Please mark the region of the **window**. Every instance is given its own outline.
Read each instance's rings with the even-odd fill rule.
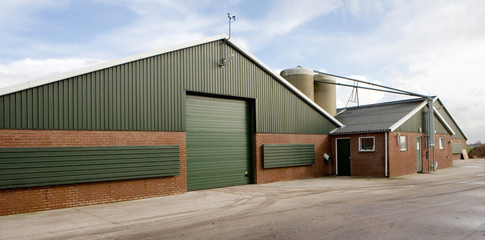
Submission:
[[[444,139],[445,138],[441,137],[439,139],[439,149],[444,149]]]
[[[402,151],[406,151],[407,149],[407,136],[400,136],[400,150]]]
[[[375,150],[375,146],[374,141],[375,143],[375,138],[373,137],[360,137],[359,140],[359,151],[365,152],[368,151],[368,152],[373,151]]]

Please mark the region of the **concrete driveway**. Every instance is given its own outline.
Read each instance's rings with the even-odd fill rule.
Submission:
[[[0,239],[221,239],[481,239],[485,239],[485,160],[464,160],[454,162],[454,167],[427,174],[416,174],[392,179],[372,178],[329,177],[259,185],[248,185],[191,192],[180,195],[116,203],[14,215],[0,217]]]

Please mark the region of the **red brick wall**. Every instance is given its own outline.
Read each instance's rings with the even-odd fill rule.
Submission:
[[[435,135],[435,156],[437,163],[437,169],[439,169],[448,168],[453,166],[452,142],[452,136],[450,135]],[[439,149],[439,140],[440,136],[444,138],[443,145],[443,149]]]
[[[389,168],[390,176],[398,176],[417,173],[416,150],[416,138],[421,137],[421,156],[423,168],[423,172],[429,172],[428,166],[431,165],[432,169],[433,161],[430,165],[426,154],[428,151],[426,134],[421,133],[399,132],[389,133]],[[452,152],[451,137],[450,135],[443,135],[435,134],[435,158],[438,163],[438,169],[448,168],[453,166],[452,157]],[[396,137],[399,133],[402,136],[407,136],[408,142],[408,147],[407,151],[401,151],[400,147],[397,143]],[[444,137],[444,149],[439,149],[439,138]],[[430,157],[433,153],[431,150]]]
[[[152,132],[130,131],[77,131],[55,130],[0,130],[0,148],[29,147],[95,146],[121,146],[150,145],[179,145],[180,153],[180,176],[127,180],[67,185],[0,190],[0,215],[37,211],[95,204],[137,199],[151,197],[177,194],[186,192],[186,148],[184,132]]]
[[[421,156],[422,162],[423,172],[428,172],[428,162],[426,156],[426,152],[429,150],[425,147],[426,145],[426,138],[424,138],[425,134],[421,133],[399,132],[391,132],[388,137],[389,139],[389,175],[392,177],[404,175],[417,173],[417,145],[416,138],[419,137],[421,138]],[[397,136],[407,136],[407,150],[401,152],[400,145],[398,143]]]
[[[384,133],[372,133],[370,134],[360,134],[340,136],[333,136],[331,141],[332,153],[335,157],[336,147],[335,142],[337,138],[350,138],[351,171],[351,176],[362,176],[385,177],[385,164],[384,160],[385,158],[384,151],[385,153],[384,144],[385,140]],[[375,151],[369,152],[359,152],[359,137],[375,137]],[[336,174],[335,170],[335,166],[336,162],[333,160],[333,164],[332,174]]]
[[[289,134],[275,134],[257,133],[255,136],[255,166],[256,170],[255,175],[255,182],[259,184],[281,181],[319,177],[326,175],[330,175],[331,171],[331,164],[324,162],[323,157],[324,153],[330,153],[329,140],[329,135],[311,135]],[[263,144],[291,144],[302,143],[309,143],[315,145],[315,163],[311,166],[288,167],[265,169],[263,167]]]

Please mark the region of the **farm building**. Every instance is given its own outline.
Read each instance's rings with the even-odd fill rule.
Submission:
[[[452,160],[460,159],[462,151],[466,148],[466,137],[438,97],[422,97],[413,99],[336,109],[335,85],[345,85],[336,82],[336,75],[331,75],[304,68],[293,68],[281,71],[281,75],[310,98],[330,113],[345,126],[331,130],[330,149],[333,157],[332,166],[332,174],[344,176],[361,176],[390,177],[429,171],[452,166]],[[429,128],[433,129],[434,146],[428,147]],[[433,107],[432,126],[427,125],[430,121],[428,111],[430,103]],[[390,92],[396,93],[397,88]]]
[[[462,149],[466,147],[466,137],[450,116],[438,98],[434,98],[434,149],[428,147],[427,140],[427,131],[428,100],[421,98],[368,105],[339,109],[336,118],[343,123],[345,127],[339,128],[332,132],[331,142],[337,162],[334,167],[338,175],[359,176],[397,176],[421,172],[429,172],[436,164],[436,168],[447,168],[452,166],[452,160],[459,158]]]
[[[342,124],[248,52],[223,35],[198,42],[163,50],[147,53],[68,73],[2,89],[0,93],[0,198],[1,214],[18,213],[183,193],[192,190],[253,183],[264,183],[331,175],[330,163],[324,161],[323,153],[330,153],[329,133]]]
[[[5,88],[0,91],[0,215],[112,202],[184,193],[188,191],[253,183],[257,184],[334,175],[377,176],[393,176],[418,172],[416,157],[411,146],[416,139],[426,137],[425,132],[419,132],[420,116],[426,112],[426,106],[422,106],[422,99],[380,104],[335,111],[335,86],[310,83],[299,85],[290,75],[307,70],[289,70],[285,76],[288,80],[276,74],[263,63],[236,43],[223,35],[184,45],[142,54],[63,74]],[[437,97],[435,98],[437,135],[443,138],[444,151],[436,153],[440,168],[451,166],[452,149],[448,142],[464,143],[465,137]],[[386,115],[393,128],[376,128],[371,131],[352,125],[352,119],[363,114],[366,109]],[[343,163],[340,144],[349,138],[351,163]],[[400,152],[396,139],[401,140],[403,135],[407,137],[408,152]],[[355,146],[362,146],[369,151],[369,139],[373,139],[373,151],[361,152],[355,150]],[[395,114],[386,112],[386,107],[393,104],[403,111]],[[423,171],[427,171],[427,163],[422,150]],[[312,72],[307,80],[320,77]],[[412,161],[399,161],[409,155]],[[347,173],[343,164],[351,166]],[[370,158],[372,162],[361,163]],[[443,161],[441,156],[450,158]],[[357,157],[366,154],[361,160]]]

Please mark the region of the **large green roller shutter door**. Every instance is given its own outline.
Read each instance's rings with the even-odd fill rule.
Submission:
[[[186,138],[187,144],[187,190],[196,190],[237,185],[247,184],[250,183],[250,167],[249,161],[250,157],[249,130],[249,113],[248,104],[242,100],[225,99],[196,96],[187,96]]]

